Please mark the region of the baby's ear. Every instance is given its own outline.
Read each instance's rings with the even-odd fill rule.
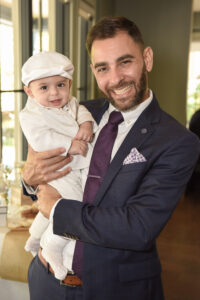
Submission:
[[[72,84],[72,80],[69,79],[69,88],[71,88]]]
[[[33,97],[32,91],[31,90],[28,86],[24,86],[24,90],[26,94],[30,97]]]

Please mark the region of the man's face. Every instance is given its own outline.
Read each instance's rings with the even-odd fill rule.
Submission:
[[[136,105],[144,101],[148,96],[147,72],[151,71],[153,62],[153,53],[150,47],[145,48],[143,52],[142,48],[124,31],[119,31],[113,38],[109,38],[102,40],[95,40],[92,45],[91,57],[92,63],[91,67],[97,81],[99,88],[106,96],[111,103],[118,109],[122,111],[127,111],[132,109]]]
[[[24,87],[25,91],[31,98],[35,98],[40,104],[46,107],[53,107],[60,108],[67,104],[69,101],[71,82],[70,80],[64,77],[55,75],[57,76],[46,77],[41,79],[39,79],[35,80],[30,83],[28,87]]]

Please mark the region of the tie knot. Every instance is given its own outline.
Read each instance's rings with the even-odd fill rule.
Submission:
[[[112,111],[114,112],[110,112],[112,113],[110,114],[108,123],[110,123],[114,125],[116,124],[117,125],[119,124],[124,120],[122,115],[121,112],[116,111]]]

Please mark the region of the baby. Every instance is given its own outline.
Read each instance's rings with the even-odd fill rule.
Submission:
[[[63,198],[77,200],[81,201],[83,196],[83,187],[89,165],[92,149],[91,142],[93,138],[93,134],[94,120],[89,112],[84,106],[80,105],[75,97],[70,97],[70,90],[72,82],[72,76],[74,69],[72,62],[65,56],[56,52],[41,52],[29,58],[22,68],[22,80],[25,85],[24,88],[28,98],[25,108],[20,113],[20,121],[21,127],[28,142],[34,150],[39,152],[59,147],[65,147],[66,151],[65,155],[69,154],[73,156],[73,160],[67,167],[71,167],[72,171],[64,177],[49,182],[50,185],[57,189]],[[35,255],[42,246],[42,255],[51,266],[57,279],[62,280],[66,277],[68,271],[71,270],[75,241],[53,234],[52,224],[39,211],[30,228],[30,236],[26,243],[25,250],[30,251]],[[89,142],[87,147],[85,142]]]

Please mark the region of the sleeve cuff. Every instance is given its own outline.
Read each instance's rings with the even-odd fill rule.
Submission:
[[[21,181],[27,193],[27,194],[31,194],[36,195],[37,191],[38,188],[34,189],[33,187],[28,185],[28,183],[27,185],[21,176]]]
[[[55,210],[57,205],[60,201],[61,200],[63,199],[61,198],[57,200],[57,201],[52,208],[50,213],[49,220],[52,224],[53,222],[53,218]]]

